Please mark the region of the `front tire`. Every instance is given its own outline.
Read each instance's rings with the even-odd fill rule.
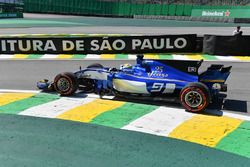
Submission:
[[[54,80],[54,84],[53,84],[55,89],[60,95],[65,96],[69,96],[75,93],[78,88],[78,83],[76,78],[74,74],[69,72],[65,72],[65,73],[58,74],[55,78]]]
[[[182,105],[187,111],[192,112],[200,112],[204,111],[209,104],[210,102],[210,97],[209,90],[206,85],[205,85],[201,83],[190,83],[181,90],[180,95],[180,101]]]

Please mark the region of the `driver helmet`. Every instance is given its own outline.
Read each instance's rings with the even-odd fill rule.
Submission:
[[[120,65],[120,70],[125,69],[132,69],[132,65],[127,63],[128,64],[124,64]]]

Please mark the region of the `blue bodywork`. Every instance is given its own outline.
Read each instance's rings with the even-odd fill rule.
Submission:
[[[229,76],[231,67],[225,67],[222,65],[212,65],[205,71],[199,74],[198,72],[201,65],[203,61],[194,61],[172,60],[155,60],[143,59],[143,56],[138,56],[135,65],[123,65],[120,69],[103,67],[104,68],[97,67],[93,67],[80,70],[74,73],[77,79],[82,80],[86,79],[90,79],[94,81],[94,85],[95,92],[99,93],[104,92],[111,92],[152,96],[162,96],[177,93],[190,83],[200,82],[204,84],[208,87],[209,91],[212,96],[216,96],[220,91],[226,91],[226,86],[225,82]],[[52,83],[46,82],[48,83],[39,83],[37,85],[40,89],[44,89]]]
[[[181,89],[190,82],[198,82],[199,77],[198,76],[187,74],[189,73],[182,72],[170,66],[164,64],[158,61],[152,60],[144,60],[143,62],[138,64],[138,63],[130,69],[125,69],[115,74],[112,78],[128,80],[141,82],[145,82],[147,87],[148,92],[153,93],[157,93],[162,94],[165,88],[166,84],[175,84],[175,89],[179,90]],[[160,88],[152,85],[156,85],[156,83],[159,85],[164,85]],[[109,83],[112,83],[111,79]]]

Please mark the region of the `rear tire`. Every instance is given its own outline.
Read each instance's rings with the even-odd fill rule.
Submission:
[[[69,72],[65,72],[65,73],[58,74],[55,78],[54,80],[54,84],[53,84],[55,89],[60,95],[65,96],[69,96],[75,93],[78,88],[78,83],[76,78],[74,74]]]
[[[206,85],[203,84],[198,82],[196,83],[191,83],[186,86],[181,90],[179,98],[182,105],[187,111],[192,112],[200,112],[204,111],[209,104],[210,102],[210,95],[209,90]]]

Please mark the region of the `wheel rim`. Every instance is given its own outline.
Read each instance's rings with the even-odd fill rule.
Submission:
[[[192,91],[188,92],[185,96],[185,101],[187,105],[193,108],[196,108],[201,105],[203,100],[202,101],[202,96],[199,92],[195,91]]]
[[[57,88],[61,91],[67,91],[70,87],[70,82],[65,78],[60,78],[57,83]]]

